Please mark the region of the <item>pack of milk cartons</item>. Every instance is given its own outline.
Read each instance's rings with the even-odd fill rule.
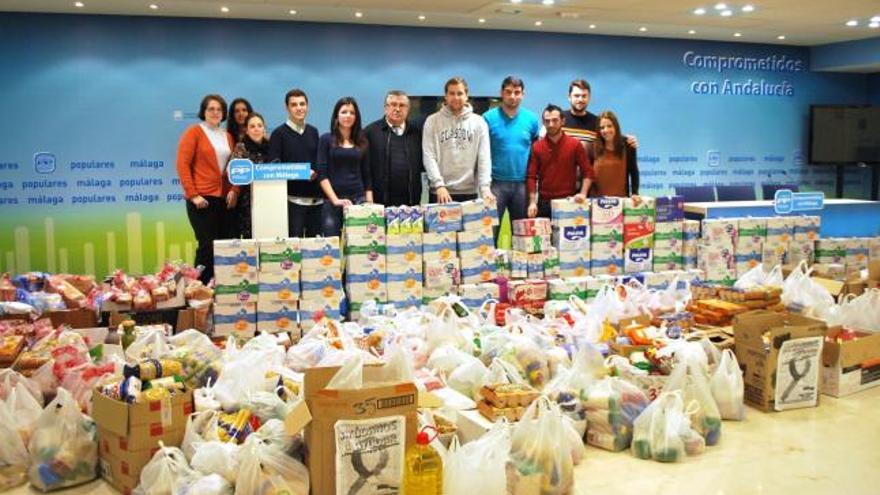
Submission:
[[[624,272],[624,244],[623,240],[624,218],[624,198],[612,197],[593,198],[591,205],[591,238],[590,271],[592,275],[609,274],[615,275]]]
[[[847,238],[846,246],[847,250],[846,263],[847,272],[850,273],[866,269],[868,265],[870,250],[870,239],[862,237]]]
[[[423,280],[422,271],[422,253],[423,247],[421,234],[411,234],[393,235],[389,234],[386,239],[386,249],[387,297],[388,303],[399,309],[410,307],[417,307],[421,304]]]
[[[528,272],[529,254],[524,252],[514,250],[509,252],[510,262],[510,279],[524,279],[528,278]]]
[[[654,239],[656,203],[654,197],[640,196],[633,196],[624,200],[624,272],[631,273],[649,271],[653,270],[653,243]]]
[[[500,297],[500,290],[499,285],[493,282],[486,283],[464,283],[458,287],[458,293],[463,303],[469,308],[473,310],[479,309],[488,301],[498,301]]]
[[[815,262],[823,265],[846,265],[848,250],[848,239],[842,238],[821,238],[815,241]]]
[[[869,255],[869,261],[875,261],[880,260],[880,237],[872,237],[868,239]]]
[[[341,307],[344,296],[342,288],[342,267],[340,241],[339,237],[302,238],[300,244],[302,259],[300,278],[301,293],[300,298],[300,321],[301,327],[304,332],[310,329],[320,314],[332,319],[339,319],[341,315]]]
[[[511,273],[512,269],[511,262],[511,250],[496,249],[494,256],[496,267],[496,274],[500,277],[511,278]]]
[[[477,199],[475,200],[460,202],[462,215],[462,230],[467,231],[488,230],[492,233],[492,227],[500,225],[497,208],[496,200]]]
[[[767,217],[767,235],[765,241],[763,250],[765,267],[780,264],[784,265],[788,263],[788,254],[790,246],[794,233],[795,217],[777,217]]]
[[[417,205],[415,206],[401,205],[403,206],[389,206],[385,207],[385,217],[386,233],[389,235],[419,234],[423,232],[423,212],[421,207]]]
[[[430,260],[425,259],[423,263],[423,303],[427,303],[439,297],[456,293],[458,284],[460,286],[460,265],[457,257],[453,257],[448,260]]]
[[[737,275],[741,276],[756,266],[763,263],[763,250],[766,237],[766,218],[756,218],[751,217],[738,219],[737,228],[737,235],[734,249]]]
[[[590,246],[590,201],[577,201],[573,198],[555,199],[551,201],[552,244],[559,251],[585,251],[589,252]]]
[[[216,335],[236,335],[242,337],[252,337],[256,329],[256,302],[259,294],[258,275],[258,246],[255,240],[218,240],[213,243],[214,252],[215,288],[214,326]]]
[[[257,327],[259,331],[269,333],[290,332],[292,340],[297,341],[300,334],[297,322],[298,318],[298,301],[300,297],[301,238],[270,238],[258,240],[259,260],[258,282],[259,287],[257,311]]]
[[[386,303],[387,297],[386,234],[382,233],[347,234],[347,242],[344,248],[345,259],[346,291],[350,318],[354,321],[358,319],[360,308],[366,301],[373,301],[381,305]]]
[[[581,277],[589,275],[591,267],[590,250],[583,251],[558,251],[557,257],[558,261],[558,276],[563,277]]]
[[[462,283],[469,284],[494,281],[496,275],[495,246],[491,226],[487,227],[479,227],[472,230],[461,231],[456,234],[457,238],[458,256],[460,260],[460,274]]]
[[[552,231],[550,219],[544,218],[526,218],[512,221],[512,250],[530,254],[540,253],[552,246],[551,237]]]
[[[682,222],[682,259],[685,270],[696,269],[698,262],[698,246],[701,236],[701,225],[700,221],[687,219]]]
[[[348,234],[360,235],[365,234],[385,234],[386,228],[386,210],[383,205],[370,203],[351,205],[345,207],[343,211],[343,220],[344,232],[347,240]]]
[[[559,251],[554,247],[550,247],[542,253],[543,257],[543,270],[545,278],[553,278],[561,276],[561,268],[559,255]]]
[[[655,224],[653,255],[653,270],[657,271],[682,269],[684,265],[684,260],[683,221],[678,220],[674,221],[659,222]]]
[[[810,265],[814,263],[815,259],[815,243],[819,238],[820,232],[821,218],[817,216],[797,216],[792,219],[794,228],[792,238],[789,244],[787,264],[796,265],[805,260]]]
[[[463,222],[461,204],[456,202],[441,204],[429,204],[424,207],[424,232],[434,232],[438,233],[449,232],[456,232],[462,230]]]

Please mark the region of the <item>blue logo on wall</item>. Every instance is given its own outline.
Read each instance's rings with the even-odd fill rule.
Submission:
[[[721,156],[720,151],[715,150],[711,150],[707,152],[707,163],[709,167],[718,167],[721,163]]]
[[[824,192],[803,192],[795,193],[788,189],[781,189],[775,192],[774,201],[774,208],[777,214],[784,214],[801,211],[812,211],[824,209]]]
[[[240,186],[249,184],[253,181],[254,169],[254,165],[252,161],[248,159],[234,159],[229,162],[227,169],[229,179],[231,184]]]
[[[56,158],[53,153],[45,152],[38,152],[34,154],[34,168],[36,173],[45,174],[52,174],[56,169]]]

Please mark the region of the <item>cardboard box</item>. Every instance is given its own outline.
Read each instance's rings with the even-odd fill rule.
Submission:
[[[554,226],[551,238],[552,245],[560,251],[581,251],[590,249],[590,229],[589,224],[574,226],[568,225],[558,226]]]
[[[347,241],[349,235],[377,234],[380,233],[384,236],[386,223],[385,220],[385,209],[383,205],[371,203],[363,203],[365,204],[352,205],[345,207],[343,212],[344,218],[344,230]]]
[[[767,238],[778,238],[781,242],[788,243],[792,238],[794,233],[795,221],[794,217],[769,217],[767,220]]]
[[[422,238],[423,246],[422,257],[424,261],[448,261],[456,257],[457,247],[456,232],[430,232],[423,234]]]
[[[481,258],[484,260],[494,262],[495,241],[491,230],[473,229],[475,230],[456,232],[458,254],[460,258]]]
[[[340,300],[330,299],[328,300],[305,300],[299,301],[299,323],[303,334],[312,328],[321,315],[333,320],[341,320]]]
[[[551,247],[552,247],[551,235],[531,235],[533,236],[519,235],[514,234],[512,238],[512,250],[530,254],[540,253]]]
[[[319,274],[313,275],[308,272],[303,272],[301,280],[301,300],[331,300],[337,304],[342,297],[342,280],[341,273],[337,271],[324,274]]]
[[[468,307],[473,309],[477,309],[481,307],[486,300],[498,300],[500,296],[500,289],[497,283],[478,283],[476,284],[462,284],[459,288],[458,292],[464,304]]]
[[[624,221],[624,214],[623,209],[624,207],[623,198],[613,197],[602,197],[600,198],[594,198],[591,203],[591,225],[595,226],[600,225],[621,225]]]
[[[299,318],[297,301],[275,301],[271,302],[259,302],[257,306],[257,330],[261,332],[274,333],[289,332],[298,336],[299,334],[298,322]]]
[[[512,232],[514,236],[524,236],[528,237],[535,236],[550,236],[552,229],[552,225],[549,218],[530,218],[515,220],[512,223]]]
[[[737,237],[738,219],[704,219],[702,222],[702,240],[707,243],[719,245],[728,245],[733,246]]]
[[[454,257],[446,261],[431,261],[425,260],[423,268],[424,286],[428,288],[436,289],[443,288],[448,290],[459,284],[460,278],[460,264],[457,257]]]
[[[408,307],[420,306],[423,294],[423,275],[421,267],[416,268],[407,266],[399,267],[395,265],[389,265],[389,270],[387,276],[387,292],[388,302],[396,308],[400,309]]]
[[[496,201],[476,200],[461,202],[463,231],[488,231],[491,236],[492,227],[500,224],[499,220]]]
[[[559,265],[559,276],[564,277],[580,277],[589,275],[590,271],[591,256],[589,250],[581,251],[559,251],[558,255]]]
[[[187,418],[193,411],[192,391],[173,396],[166,400],[146,403],[128,404],[108,398],[96,390],[93,395],[93,405],[92,414],[98,429],[98,450],[101,476],[112,486],[123,493],[130,493],[138,485],[140,472],[158,449],[160,441],[167,446],[179,446],[183,440]]]
[[[655,198],[655,219],[657,223],[680,221],[684,219],[684,196],[659,196]]]
[[[625,249],[644,248],[649,248],[653,246],[655,223],[627,223],[624,225],[623,236]]]
[[[412,382],[395,383],[379,386],[370,386],[356,390],[332,390],[324,388],[340,368],[311,368],[306,370],[304,378],[304,395],[312,420],[304,432],[308,451],[307,460],[312,494],[337,494],[337,470],[342,470],[343,466],[337,466],[337,444],[341,443],[336,432],[343,430],[345,426],[357,427],[358,421],[400,417],[403,422],[405,442],[388,448],[394,458],[387,464],[394,472],[380,472],[382,480],[402,483],[403,458],[407,449],[414,444],[418,425],[417,418],[418,390]],[[363,369],[365,382],[378,381],[381,368],[368,366]]]
[[[559,252],[553,247],[551,247],[542,253],[544,278],[554,278],[560,276],[560,265]]]
[[[73,328],[93,328],[98,326],[98,322],[97,313],[93,310],[85,308],[73,309],[46,312],[41,316],[48,317],[51,321],[53,326],[56,327],[63,325],[67,325]]]
[[[544,266],[544,255],[541,253],[533,253],[527,255],[527,277],[533,279],[540,279],[545,277]]]
[[[624,273],[631,273],[651,271],[653,268],[653,263],[652,248],[635,248],[633,249],[626,249],[624,256]]]
[[[234,335],[244,338],[249,338],[254,336],[256,332],[256,303],[225,304],[214,304],[214,336],[222,336]]]
[[[275,239],[258,239],[259,257],[259,272],[298,271],[301,269],[302,254],[301,249],[301,238],[279,238]]]
[[[791,400],[798,397],[806,404],[817,405],[819,391],[822,344],[827,328],[824,322],[795,314],[786,314],[760,310],[737,315],[734,319],[735,354],[743,372],[746,403],[766,412],[787,408],[785,403],[780,404],[776,398]],[[793,380],[791,372],[785,362],[778,366],[781,353],[786,351],[784,345],[788,342],[804,346],[803,359],[795,360],[796,371],[806,373],[800,380]],[[798,386],[788,390],[776,388],[787,387],[788,382]]]
[[[741,218],[737,220],[737,244],[749,243],[756,244],[762,244],[766,238],[767,234],[767,218],[750,218]]]
[[[495,255],[496,273],[500,276],[511,278],[511,253],[507,250],[495,249]]]
[[[517,251],[510,252],[511,268],[511,278],[516,279],[524,279],[528,277],[528,268],[529,254]]]
[[[858,340],[838,342],[834,339],[842,329],[836,327],[828,329],[827,338],[823,351],[823,378],[821,388],[823,394],[839,397],[845,396],[880,385],[880,333],[857,332]]]
[[[603,245],[610,249],[620,249],[622,253],[623,245],[623,224],[620,225],[603,225],[593,226],[591,236],[591,244],[594,251],[597,249],[597,245]]]
[[[573,198],[565,198],[551,200],[551,223],[554,228],[590,226],[590,201],[578,202],[574,201]]]
[[[429,204],[424,207],[424,228],[425,232],[443,233],[444,232],[456,232],[462,230],[463,221],[462,214],[461,203],[451,202],[443,204]]]
[[[423,247],[421,234],[402,234],[400,235],[391,235],[386,238],[386,262],[389,267],[393,265],[404,265],[416,267],[420,270],[422,262],[422,253]]]
[[[655,224],[656,204],[655,198],[648,196],[632,196],[634,197],[625,198],[623,203],[624,207],[623,215],[625,224]]]
[[[305,272],[312,272],[341,271],[341,262],[340,237],[316,237],[314,238],[303,238],[301,241],[302,265],[301,271],[304,273],[300,278],[305,280]]]
[[[800,216],[794,218],[794,225],[793,240],[798,241],[814,241],[819,239],[819,232],[821,224],[821,217],[815,216]]]
[[[488,282],[492,282],[496,277],[496,266],[494,260],[487,260],[482,256],[478,255],[474,257],[470,256],[460,258],[460,282],[464,284],[472,284]]]
[[[216,283],[214,296],[215,302],[225,304],[231,304],[256,302],[258,298],[259,292],[258,272],[254,271],[245,273],[237,282],[231,283],[226,283],[219,278],[215,279]],[[231,282],[228,278],[225,280]]]
[[[210,306],[201,308],[188,308],[179,310],[176,324],[174,325],[176,334],[188,329],[195,329],[207,334],[210,328],[209,322],[212,322],[211,309],[213,309]]]
[[[259,272],[259,291],[257,299],[259,303],[296,301],[300,296],[300,284],[298,271],[279,271],[275,272]]]
[[[595,253],[592,256],[590,263],[590,275],[616,275],[624,272],[624,259],[622,255],[618,256],[613,256],[597,257]]]

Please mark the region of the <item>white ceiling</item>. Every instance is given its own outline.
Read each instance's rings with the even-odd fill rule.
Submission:
[[[504,1],[468,0],[425,1],[421,0],[156,0],[82,0],[84,7],[76,8],[73,0],[0,0],[0,11],[252,19],[485,29],[492,29],[673,38],[688,38],[742,42],[773,43],[808,46],[880,36],[880,28],[868,28],[868,19],[880,15],[880,0],[766,0],[726,2],[735,15],[724,19],[714,10],[715,0],[556,0],[554,5],[546,6],[539,0]],[[741,7],[748,2],[755,6],[754,13],[741,13]],[[695,16],[692,11],[698,7],[707,8],[707,15]],[[859,19],[859,27],[846,27],[845,21]],[[228,7],[229,13],[220,12],[222,5]],[[151,3],[159,7],[154,10],[149,7]]]

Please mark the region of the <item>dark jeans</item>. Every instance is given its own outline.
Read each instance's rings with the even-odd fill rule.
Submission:
[[[400,206],[404,205],[411,206],[419,205],[418,200],[415,204],[411,204],[408,195],[404,194],[397,195],[393,194],[389,194],[383,206]]]
[[[452,201],[457,202],[469,201],[477,199],[477,194],[450,194]],[[437,203],[437,197],[435,193],[431,192],[429,194],[429,203]]]
[[[493,181],[491,185],[491,190],[497,201],[497,208],[499,221],[503,218],[505,211],[509,211],[510,221],[522,219],[526,217],[527,209],[527,196],[526,185],[524,181]],[[493,227],[493,232],[494,238],[497,244],[498,235],[501,225]]]
[[[341,235],[343,223],[343,208],[335,206],[327,200],[324,201],[322,211],[322,231],[324,237],[331,237]],[[360,204],[365,202],[365,195],[359,195],[351,197],[339,196],[339,199],[348,199],[354,204]]]
[[[251,193],[250,186],[241,186],[240,193],[234,212],[232,222],[230,222],[227,237],[235,239],[240,238],[248,239],[252,238],[251,200]]]
[[[545,200],[539,199],[537,204],[538,208],[537,217],[550,218],[551,216],[551,205],[550,200]]]
[[[289,236],[298,238],[319,236],[322,232],[322,204],[308,206],[300,205],[288,202],[288,214]]]
[[[213,241],[219,239],[225,238],[229,225],[232,221],[232,215],[226,207],[225,199],[218,197],[203,196],[208,202],[208,207],[199,210],[191,201],[186,201],[187,215],[198,244],[195,256],[195,265],[204,267],[199,279],[207,285],[214,276]]]

